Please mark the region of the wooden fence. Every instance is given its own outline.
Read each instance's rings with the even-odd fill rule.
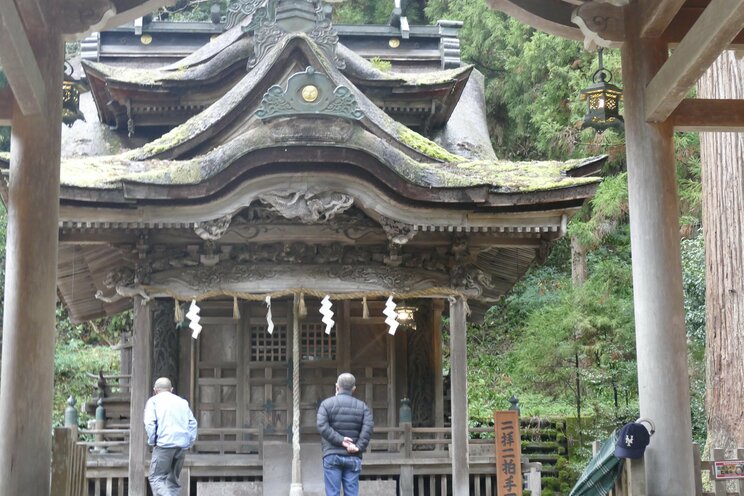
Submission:
[[[51,496],[88,496],[86,477],[87,448],[77,444],[77,434],[75,428],[55,428],[53,442]]]
[[[715,479],[715,471],[714,467],[715,461],[725,460],[724,449],[713,449],[713,460],[701,460],[700,450],[698,444],[693,444],[695,484],[695,496],[744,496],[744,479],[733,479],[728,481]],[[629,459],[625,462],[621,476],[608,496],[646,496],[645,470],[643,459],[633,460]],[[744,448],[739,448],[736,452],[736,458],[744,461]],[[712,492],[704,490],[707,484],[712,488]]]
[[[701,460],[700,450],[696,443],[694,446],[694,457],[696,480],[696,491],[695,496],[744,496],[744,479],[733,479],[729,481],[721,480],[714,479],[715,472],[714,465],[715,461],[725,460],[723,449],[713,449],[713,460],[709,461]],[[704,491],[704,479],[703,475],[707,475],[706,479],[710,481],[713,491]],[[744,448],[740,448],[736,450],[736,458],[739,460],[744,460]]]

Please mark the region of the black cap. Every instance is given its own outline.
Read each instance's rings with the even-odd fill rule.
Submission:
[[[620,430],[618,439],[616,443],[615,456],[619,458],[629,458],[634,459],[641,458],[650,441],[650,435],[645,426],[639,423],[632,422],[623,426]]]

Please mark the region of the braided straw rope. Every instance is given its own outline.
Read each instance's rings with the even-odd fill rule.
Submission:
[[[303,493],[301,478],[300,443],[300,336],[299,313],[299,293],[295,293],[293,310],[292,371],[292,393],[293,407],[292,430],[293,455],[292,464],[292,484],[290,496],[301,496]]]
[[[348,292],[342,293],[336,293],[299,287],[279,291],[264,293],[254,293],[223,290],[213,290],[200,293],[180,293],[164,287],[145,285],[138,288],[150,296],[168,296],[177,301],[201,301],[212,298],[221,297],[229,297],[249,301],[264,301],[267,295],[274,299],[303,293],[307,296],[321,298],[329,296],[331,300],[352,300],[357,299],[393,296],[400,299],[461,297],[466,299],[467,295],[461,291],[446,287],[434,287],[422,290],[410,291],[403,292],[386,290]]]

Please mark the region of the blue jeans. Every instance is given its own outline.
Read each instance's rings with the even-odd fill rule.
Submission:
[[[325,482],[326,496],[339,496],[342,484],[345,496],[358,496],[359,492],[359,478],[363,461],[359,457],[353,456],[331,454],[323,457],[324,478]]]

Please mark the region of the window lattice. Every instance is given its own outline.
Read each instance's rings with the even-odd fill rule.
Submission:
[[[286,325],[275,325],[273,334],[269,334],[266,329],[266,325],[261,325],[257,326],[251,326],[250,330],[251,350],[251,361],[262,362],[283,362],[287,361],[287,352],[288,346]]]
[[[325,334],[325,325],[321,323],[306,323],[301,325],[301,354],[303,360],[335,360],[336,356],[336,333]]]

